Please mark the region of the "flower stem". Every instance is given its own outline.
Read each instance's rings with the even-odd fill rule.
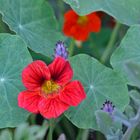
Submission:
[[[31,114],[30,119],[31,124],[36,124],[36,115],[35,114]]]
[[[124,135],[123,134],[122,140],[129,140],[130,139],[133,132],[135,128],[140,122],[140,106],[139,109],[136,115],[133,119],[130,120],[131,124],[130,128],[129,126],[128,128]]]
[[[87,128],[87,130],[83,129],[79,129],[78,136],[77,134],[76,140],[87,140],[88,139],[88,135],[89,133]]]
[[[49,126],[48,139],[46,140],[53,140],[53,135],[54,123],[54,119],[50,119],[49,122]]]
[[[118,22],[116,22],[116,24],[112,32],[110,40],[102,56],[100,60],[103,64],[107,61],[113,49],[113,46],[116,40],[118,34],[119,28],[120,30],[121,24]]]
[[[75,41],[76,40],[72,39],[71,40],[69,48],[69,56],[73,56],[74,51]]]
[[[67,119],[68,118],[64,117],[62,123],[63,128],[68,131],[66,131],[66,132],[69,139],[73,139],[71,140],[75,139],[75,132],[72,125],[71,124]]]

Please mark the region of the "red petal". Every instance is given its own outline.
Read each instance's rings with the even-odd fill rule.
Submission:
[[[67,61],[61,57],[58,57],[48,66],[51,74],[51,78],[56,82],[61,85],[63,85],[67,83],[72,79],[73,73],[72,69],[68,61]]]
[[[64,18],[63,31],[65,35],[70,37],[74,37],[72,32],[74,31],[72,31],[75,25],[77,25],[77,20],[79,16],[77,15],[75,11],[71,10],[67,11],[64,15]]]
[[[38,113],[39,112],[38,109],[38,105],[40,98],[39,93],[37,92],[32,92],[25,90],[27,91],[20,92],[18,96],[18,106],[27,110],[30,112],[34,113]]]
[[[63,32],[66,36],[70,36],[71,38],[72,34],[72,28],[75,26],[76,22],[66,21],[65,23],[64,21]]]
[[[66,24],[65,25],[63,29],[63,33],[64,32],[66,36],[73,37],[75,40],[86,41],[89,35],[90,30],[89,32],[87,27],[89,26],[81,26],[76,23],[73,23],[71,22]]]
[[[60,93],[60,99],[64,102],[68,104],[73,106],[77,106],[82,100],[86,98],[86,95],[83,88],[82,84],[78,81],[75,81],[71,82],[65,86],[64,90]]]
[[[88,23],[84,26],[80,26],[77,22],[79,16],[75,11],[71,10],[69,10],[69,11],[65,13],[64,18],[64,22],[63,31],[66,36],[73,37],[75,40],[86,41],[88,37],[90,32],[99,32],[101,27],[101,21],[98,15],[94,12],[90,14],[87,15],[88,19]]]
[[[63,112],[69,108],[69,105],[66,104],[59,99],[59,96],[58,96],[54,98],[47,98],[49,99],[44,98],[40,101],[38,107],[41,115],[48,119],[52,118],[56,118],[62,114]]]
[[[88,29],[91,33],[91,31],[94,32],[99,32],[101,28],[101,20],[98,15],[94,12],[94,13],[89,14],[88,16],[89,20]]]
[[[30,64],[25,68],[24,69],[22,73],[22,80],[25,87],[29,90],[37,90],[41,86],[45,79],[47,80],[50,79],[50,74],[49,70],[47,66],[43,61],[38,60],[36,61],[35,61]]]
[[[85,27],[80,27],[79,25],[75,25],[73,28],[73,30],[71,30],[72,36],[73,36],[75,40],[84,41],[86,41],[89,35],[89,33],[87,29],[87,27],[83,26]]]
[[[67,11],[64,15],[64,20],[66,21],[70,20],[68,21],[74,21],[72,20],[77,21],[78,16],[79,17],[76,13],[75,11],[71,10]]]

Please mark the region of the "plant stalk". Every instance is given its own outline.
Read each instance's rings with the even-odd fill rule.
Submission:
[[[75,40],[73,39],[72,38],[70,43],[69,50],[69,55],[70,57],[73,56],[75,44]]]
[[[76,140],[87,140],[88,139],[88,135],[89,133],[87,128],[87,130],[83,129],[79,129],[78,136],[77,134]]]
[[[113,46],[115,43],[118,33],[119,30],[121,26],[122,25],[118,22],[116,22],[116,24],[112,32],[110,40],[102,56],[100,60],[102,64],[103,63],[104,64],[108,59],[114,47]]]
[[[140,122],[140,106],[139,109],[135,117],[130,120],[131,124],[130,128],[129,126],[128,128],[124,135],[123,134],[122,140],[130,140],[132,134],[135,128]]]
[[[48,136],[47,140],[53,140],[53,135],[54,123],[54,119],[50,119],[49,122],[49,129]]]

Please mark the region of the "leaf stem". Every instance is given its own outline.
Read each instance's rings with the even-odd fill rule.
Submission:
[[[121,24],[118,22],[116,22],[116,24],[112,32],[110,40],[102,56],[100,60],[103,64],[107,61],[113,49],[113,46],[116,40],[118,34],[119,28],[120,30]]]
[[[73,139],[71,140],[75,139],[75,132],[73,127],[69,121],[68,121],[66,117],[64,117],[62,122],[62,126],[63,126],[65,130],[68,130],[65,132],[69,139]]]
[[[32,125],[35,124],[36,124],[36,115],[35,114],[31,114],[30,119],[30,121]]]
[[[130,139],[133,132],[135,128],[140,122],[140,106],[139,109],[135,117],[130,120],[131,124],[131,125],[127,130],[124,135],[123,134],[122,140],[129,140]]]
[[[7,32],[6,29],[5,24],[3,23],[1,15],[0,16],[0,33]]]
[[[75,40],[73,39],[72,38],[70,43],[69,50],[69,56],[73,56],[75,44]]]
[[[49,122],[49,126],[48,139],[46,140],[53,140],[53,135],[54,123],[54,119],[50,119]]]
[[[87,140],[88,139],[88,135],[89,133],[87,128],[87,130],[83,129],[79,129],[78,136],[77,134],[76,140]]]

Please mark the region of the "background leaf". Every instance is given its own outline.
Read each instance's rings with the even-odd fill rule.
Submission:
[[[25,123],[22,124],[17,127],[15,131],[14,140],[43,140],[43,139],[48,128],[48,125],[46,121],[44,121],[42,125],[43,126],[35,125],[29,126],[29,124]]]
[[[136,90],[131,90],[129,93],[129,94],[131,98],[134,103],[134,105],[136,105],[138,109],[140,105],[140,93]]]
[[[53,57],[52,56],[54,49],[55,45],[58,40],[62,40],[65,38],[58,32],[57,27],[57,23],[52,9],[50,5],[44,0],[0,0],[0,11],[3,17],[3,20],[9,25],[11,30],[15,31],[18,35],[20,35],[29,46],[31,49],[39,53]]]
[[[77,12],[81,15],[89,14],[90,13],[94,11],[103,11],[107,13],[115,18],[122,23],[129,25],[140,23],[140,7],[139,0],[87,0],[89,1],[81,0],[63,0],[67,3],[70,4],[71,7]]]
[[[128,75],[132,82],[133,80],[134,84],[135,85],[138,87],[140,87],[140,64],[135,63],[130,61],[131,62],[128,62],[126,63],[124,69],[125,67],[125,71],[127,75]]]
[[[113,123],[113,120],[111,116],[107,113],[100,110],[97,110],[99,111],[95,111],[97,112],[95,113],[98,126],[100,130],[103,134],[109,134]]]
[[[104,66],[98,62],[98,61],[91,57],[83,54],[72,57],[70,60],[74,71],[74,79],[77,79],[81,81],[84,86],[87,96],[86,98],[79,106],[75,107],[71,107],[65,114],[68,119],[74,123],[77,127],[84,128],[89,128],[98,129],[95,114],[96,111],[101,109],[102,106],[106,99],[112,101],[115,106],[119,109],[124,110],[125,106],[129,103],[129,99],[128,94],[127,87],[125,83],[123,78],[117,73],[115,72],[111,69]]]
[[[111,116],[107,113],[100,110],[99,110],[95,112],[96,118],[97,119],[97,123],[101,132],[106,136],[107,140],[120,140],[121,132],[122,128],[122,124],[118,122],[117,123],[114,119],[114,115],[112,116]]]
[[[130,27],[130,28],[121,42],[120,46],[119,46],[113,54],[111,58],[111,63],[114,69],[119,72],[123,74],[128,83],[128,84],[132,85],[140,87],[139,86],[139,80],[137,79],[140,79],[140,73],[139,71],[140,67],[137,65],[140,65],[140,34],[139,29],[140,31],[140,26],[138,25],[137,25]]]
[[[8,132],[8,129],[4,129],[6,130],[1,131],[0,138],[0,140],[12,140],[12,134],[9,130]]]
[[[106,45],[107,45],[109,38],[110,40],[111,29],[107,28],[103,28],[103,26],[101,30],[99,33],[91,33],[90,37],[89,38],[86,42],[83,42],[81,47],[79,47],[75,46],[74,51],[74,55],[81,53],[87,54],[94,57],[95,58],[101,59],[99,58],[101,57]]]
[[[21,82],[21,72],[24,67],[32,60],[30,55],[25,44],[18,36],[14,35],[5,34],[1,34],[0,37],[0,117],[1,119],[0,124],[0,128],[7,127],[14,127],[18,125],[20,123],[25,121],[28,115],[28,113],[22,109],[18,107],[17,102],[17,96],[20,91],[24,90],[23,86]]]

